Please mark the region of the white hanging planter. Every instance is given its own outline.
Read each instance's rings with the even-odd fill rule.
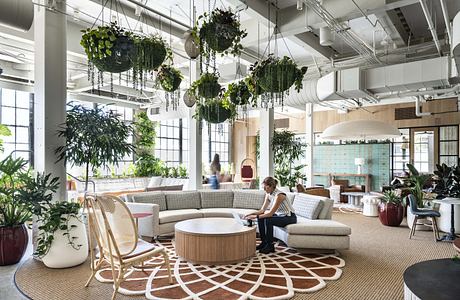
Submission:
[[[85,224],[73,217],[69,220],[68,225],[69,227],[73,225],[77,226],[69,231],[71,237],[75,237],[74,241],[74,245],[82,245],[76,249],[69,243],[69,238],[65,235],[66,231],[58,230],[54,232],[54,239],[48,252],[42,259],[43,263],[50,268],[66,268],[75,266],[84,263],[88,256],[88,243]],[[67,217],[66,215],[62,215],[63,219]]]

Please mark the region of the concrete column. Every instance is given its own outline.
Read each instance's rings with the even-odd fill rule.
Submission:
[[[66,55],[66,15],[45,9],[43,6],[35,5],[34,32],[35,47],[34,102],[34,167],[36,171],[48,173],[60,178],[60,187],[53,200],[61,201],[66,199],[66,191],[65,187],[66,177],[66,169],[63,161],[58,162],[54,150],[59,146],[65,144],[65,140],[57,137],[56,132],[59,126],[65,122],[66,114],[66,83],[67,73],[66,64],[67,60]],[[66,11],[66,4],[63,0],[55,2],[58,11]],[[39,4],[46,5],[48,1],[40,0]]]
[[[263,109],[263,107],[260,111],[260,151],[259,168],[259,172],[260,186],[262,186],[262,182],[265,177],[270,176],[274,176],[274,171],[273,152],[271,144],[272,142],[274,130],[274,108]]]
[[[192,118],[195,112],[196,104],[194,107],[190,108],[188,113],[189,141],[189,179],[188,188],[191,190],[196,190],[201,189],[202,185],[202,134],[200,124],[196,119]],[[199,64],[198,60],[194,61],[190,61],[190,82],[194,82],[199,76]]]
[[[306,133],[306,142],[308,145],[306,149],[305,156],[306,161],[305,174],[307,177],[307,186],[314,186],[313,167],[313,151],[314,143],[313,120],[313,103],[306,103],[306,116],[305,120],[306,124],[305,123]]]

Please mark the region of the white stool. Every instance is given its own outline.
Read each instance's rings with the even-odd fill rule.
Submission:
[[[379,196],[373,195],[366,195],[360,200],[363,204],[363,215],[366,216],[374,217],[378,216],[378,205],[380,201]]]

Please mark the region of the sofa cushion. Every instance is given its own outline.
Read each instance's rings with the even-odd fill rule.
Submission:
[[[165,192],[166,201],[168,210],[187,209],[197,209],[201,208],[200,197],[199,192],[193,191],[183,191],[179,192]]]
[[[297,224],[291,224],[286,226],[285,229],[289,234],[308,235],[330,235],[334,236],[351,235],[351,228],[348,226],[333,220],[312,220],[300,217],[297,217]]]
[[[307,197],[307,195],[305,194],[300,194],[294,199],[293,206],[295,210],[296,215],[304,217],[310,219],[317,219],[320,212],[323,207],[324,203],[323,202],[320,198]]]
[[[232,208],[233,206],[233,192],[230,190],[210,190],[212,191],[202,190],[204,191],[200,191],[201,201],[201,207],[204,208]]]
[[[163,224],[167,223],[183,221],[184,220],[197,218],[201,218],[203,215],[199,210],[195,209],[181,209],[177,210],[173,210],[161,211],[159,214],[159,224]]]
[[[265,197],[265,192],[261,191],[252,191],[237,190],[233,191],[234,195],[233,204],[233,208],[237,208],[256,209],[257,210],[261,208],[263,204]]]
[[[182,191],[183,189],[183,185],[170,185],[168,186],[164,186],[148,187],[144,190],[148,191],[146,192],[151,191]]]
[[[334,200],[333,200],[329,198],[323,198],[322,200],[324,203],[323,207],[318,216],[318,219],[331,219]]]
[[[145,192],[141,193],[127,194],[125,198],[133,200],[128,202],[143,203],[150,203],[159,205],[161,211],[167,210],[167,206],[165,196],[162,192]]]
[[[204,218],[213,217],[222,217],[233,218],[233,212],[237,213],[242,217],[248,214],[256,212],[256,210],[252,209],[247,209],[227,208],[205,208],[199,210],[203,215]]]

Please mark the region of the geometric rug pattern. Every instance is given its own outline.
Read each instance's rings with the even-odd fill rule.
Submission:
[[[162,258],[155,258],[145,264],[146,268],[142,269],[132,268],[128,273],[118,292],[127,295],[143,295],[148,299],[274,299],[288,299],[294,296],[294,293],[307,293],[314,292],[325,287],[327,280],[338,280],[343,272],[340,268],[345,267],[345,261],[337,256],[326,254],[301,254],[281,243],[276,244],[276,252],[268,254],[258,254],[244,262],[228,265],[210,266],[193,264],[180,259],[175,253],[173,240],[163,240],[154,242],[159,246],[164,247],[169,254],[174,284],[169,284],[166,268],[154,267],[148,269],[148,264],[158,262]],[[113,281],[110,266],[105,266],[96,275],[97,281],[109,283]]]

